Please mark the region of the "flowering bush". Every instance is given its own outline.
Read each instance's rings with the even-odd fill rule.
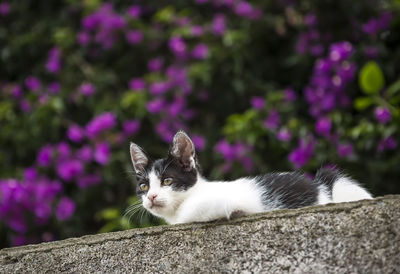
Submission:
[[[243,0],[206,0],[161,2],[136,0],[135,4],[71,0],[59,2],[37,1],[10,2],[2,0],[0,6],[0,56],[3,65],[0,69],[0,137],[1,143],[0,166],[0,239],[2,246],[27,244],[92,233],[156,224],[156,220],[141,211],[134,193],[128,148],[131,140],[144,147],[151,157],[164,156],[176,130],[184,129],[192,136],[206,175],[213,178],[228,178],[276,170],[303,169],[311,175],[322,165],[337,164],[363,183],[376,195],[400,192],[399,175],[400,154],[397,149],[399,137],[400,85],[398,60],[400,60],[399,5],[396,1],[369,1],[361,3],[349,1],[285,0],[247,2]]]

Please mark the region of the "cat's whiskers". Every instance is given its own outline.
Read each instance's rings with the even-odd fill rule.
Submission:
[[[141,201],[138,201],[133,204],[132,204],[126,209],[124,214],[123,217],[128,217],[128,221],[130,222],[130,220],[136,213],[140,212],[141,209],[145,210],[142,205]]]

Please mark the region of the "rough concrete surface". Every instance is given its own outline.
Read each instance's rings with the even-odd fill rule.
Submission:
[[[292,210],[281,210],[225,221],[156,227],[88,236],[49,243],[0,250],[0,273],[56,273],[60,272],[73,273],[156,273],[166,272],[183,273],[318,273],[400,273],[400,195],[391,195],[372,200],[310,207]]]

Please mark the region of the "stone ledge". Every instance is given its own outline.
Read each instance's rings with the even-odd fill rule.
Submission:
[[[235,220],[167,226],[163,226],[87,236],[48,243],[6,249],[0,250],[0,272],[5,273],[30,272],[63,272],[74,273],[97,272],[172,272],[185,273],[198,272],[202,273],[219,272],[241,272],[247,270],[252,272],[335,273],[347,272],[370,273],[390,273],[400,270],[400,195],[389,195],[384,197],[356,202],[307,207],[293,210],[280,210],[239,218]]]

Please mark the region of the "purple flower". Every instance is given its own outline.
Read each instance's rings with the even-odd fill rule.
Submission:
[[[100,133],[106,130],[112,129],[116,124],[116,117],[113,113],[109,112],[106,112],[96,117],[86,125],[86,133],[89,138],[93,138],[97,136]]]
[[[84,171],[84,167],[82,163],[82,162],[77,159],[66,159],[68,160],[63,160],[58,162],[57,165],[56,170],[59,177],[65,181],[71,181],[72,179],[80,177],[83,173]]]
[[[203,136],[199,135],[193,135],[192,138],[192,140],[194,144],[196,149],[200,151],[204,150],[205,146],[205,138]]]
[[[344,158],[349,156],[353,154],[354,148],[353,150],[353,145],[349,144],[338,144],[337,147],[339,157],[340,157]]]
[[[22,111],[26,113],[31,111],[32,109],[31,105],[29,101],[25,99],[21,99],[19,103],[20,108]]]
[[[219,13],[220,14],[216,14],[213,19],[211,28],[212,32],[216,35],[221,36],[225,33],[226,29],[226,20],[224,15]]]
[[[144,80],[140,78],[132,78],[129,83],[129,87],[130,89],[135,91],[144,90],[146,88],[146,84]]]
[[[78,159],[86,163],[90,162],[92,159],[92,150],[90,146],[86,145],[77,150],[77,151],[75,155],[77,159]]]
[[[334,62],[338,62],[343,61],[343,60],[348,58],[353,54],[354,50],[353,45],[346,41],[342,41],[344,42],[340,42],[332,44],[329,51],[329,56],[330,60]]]
[[[317,18],[315,14],[310,13],[308,14],[304,17],[304,19],[305,23],[310,27],[315,26],[317,23]]]
[[[300,139],[299,144],[300,145],[289,154],[289,159],[295,167],[296,169],[300,168],[306,164],[311,158],[314,152],[316,141],[312,138],[308,138],[308,140],[304,139]]]
[[[80,188],[86,188],[90,186],[99,184],[101,181],[101,176],[97,174],[88,174],[90,175],[85,175],[77,180],[77,183]]]
[[[9,14],[11,9],[10,6],[11,5],[7,2],[3,2],[1,3],[0,4],[0,16],[5,16]]]
[[[326,117],[321,117],[323,118],[318,119],[315,125],[315,129],[317,133],[318,134],[322,136],[327,136],[330,134],[331,126],[331,122],[330,118]]]
[[[207,58],[208,54],[209,54],[209,50],[207,46],[208,45],[206,45],[202,43],[198,43],[193,49],[191,53],[194,58],[199,59],[203,59]]]
[[[141,7],[136,5],[133,5],[129,7],[127,11],[127,14],[131,17],[136,19],[139,18],[142,12],[142,11]]]
[[[328,73],[331,71],[333,64],[329,59],[318,59],[316,62],[314,69],[315,72],[319,74]]]
[[[16,99],[22,98],[21,97],[23,93],[23,90],[21,86],[19,85],[14,85],[11,89],[11,95]]]
[[[169,41],[169,48],[176,56],[181,57],[185,56],[186,52],[186,45],[184,41],[181,37],[177,36],[176,37],[172,37]]]
[[[374,112],[375,114],[376,119],[381,123],[384,124],[390,121],[392,117],[391,114],[387,108],[381,107],[377,107]]]
[[[175,128],[173,128],[169,122],[165,120],[161,120],[156,126],[155,130],[158,135],[162,138],[162,140],[168,143],[170,143],[173,139],[173,137],[175,133]]]
[[[110,146],[108,143],[104,142],[97,145],[96,145],[94,153],[94,160],[100,164],[101,165],[105,165],[108,163],[110,156]]]
[[[175,22],[177,26],[186,26],[191,24],[191,19],[187,17],[177,17],[176,19],[175,17]]]
[[[82,31],[77,34],[77,40],[78,44],[82,46],[86,46],[91,42],[91,38],[89,33],[85,31]]]
[[[204,28],[201,26],[192,26],[191,29],[191,34],[196,37],[200,36],[204,34]]]
[[[385,150],[393,150],[397,148],[398,143],[394,137],[390,136],[389,136],[380,141],[378,148],[378,152],[380,153],[384,151]]]
[[[57,73],[60,69],[61,68],[60,53],[61,53],[59,48],[55,47],[56,48],[52,48],[49,52],[47,61],[46,66],[47,71],[48,71],[51,73]]]
[[[244,1],[240,1],[234,8],[234,10],[237,15],[245,17],[249,17],[252,13],[253,9],[251,5],[248,2]]]
[[[314,56],[321,56],[323,54],[324,50],[324,46],[320,44],[316,44],[311,46],[310,47],[310,53]]]
[[[286,88],[284,91],[284,97],[287,102],[292,102],[296,100],[297,98],[297,96],[295,92],[292,88]]]
[[[140,44],[138,43],[142,42],[144,36],[142,32],[138,30],[131,30],[133,31],[128,31],[126,34],[126,39],[129,44],[133,45]]]
[[[129,120],[124,122],[123,122],[122,126],[123,128],[123,132],[127,135],[132,135],[138,132],[140,128],[140,122],[136,120]]]
[[[40,219],[46,220],[50,218],[51,214],[51,208],[49,204],[45,203],[37,203],[34,209],[34,212],[37,218],[38,217]]]
[[[42,105],[47,104],[49,99],[49,98],[48,94],[41,94],[38,99],[39,104]]]
[[[177,97],[168,107],[168,113],[169,113],[171,117],[175,117],[179,114],[183,112],[182,111],[184,108],[186,104],[186,101],[184,97]]]
[[[73,142],[77,143],[81,142],[84,138],[84,135],[85,133],[83,128],[75,124],[73,125],[71,125],[68,130],[67,133],[68,138]]]
[[[96,89],[94,85],[91,83],[85,82],[80,85],[78,89],[81,94],[85,96],[90,96],[94,94]]]
[[[29,242],[27,237],[23,235],[12,235],[11,238],[12,246],[20,246],[28,244],[28,242]]]
[[[60,84],[57,82],[51,82],[47,87],[50,93],[55,94],[57,94],[59,92],[60,88]]]
[[[154,95],[159,95],[164,93],[169,90],[170,86],[171,85],[167,82],[154,82],[156,83],[152,83],[149,88],[150,93]]]
[[[376,19],[372,19],[362,25],[362,31],[370,35],[374,35],[379,31],[379,27],[378,22]]]
[[[264,108],[265,104],[265,99],[262,97],[255,96],[253,97],[252,97],[250,101],[252,106],[254,109],[258,109],[259,110]]]
[[[234,147],[229,144],[226,140],[221,140],[216,144],[215,149],[216,151],[223,155],[224,159],[228,161],[233,161],[236,157],[236,151]]]
[[[53,148],[49,145],[45,145],[47,146],[42,147],[38,154],[37,158],[37,162],[39,166],[41,166],[45,167],[49,166],[52,160],[53,150]]]
[[[236,160],[240,162],[242,166],[246,168],[247,171],[251,171],[253,167],[252,159],[248,156],[251,151],[252,147],[244,143],[240,142],[231,145],[224,140],[220,140],[217,144],[214,149],[218,152],[222,154],[224,158],[227,162],[222,168],[222,172],[227,172],[232,166],[232,162]]]
[[[57,148],[58,158],[64,159],[69,157],[71,154],[71,148],[69,144],[65,142],[59,142],[61,143],[57,144]]]
[[[280,121],[280,117],[279,113],[275,110],[272,110],[269,114],[267,118],[264,121],[264,126],[268,129],[273,130],[277,128]]]
[[[149,102],[148,102],[146,106],[148,111],[153,114],[160,112],[165,106],[165,101],[161,98],[157,98],[153,100]]]
[[[367,57],[370,58],[378,58],[379,54],[379,52],[378,48],[372,46],[368,46],[370,47],[365,48],[364,52]]]
[[[33,167],[29,167],[31,168],[26,168],[24,171],[24,180],[29,181],[34,181],[38,179],[38,174],[37,170]]]
[[[6,220],[7,225],[15,231],[22,234],[26,233],[28,229],[28,227],[25,221],[22,216],[16,216],[18,215],[10,217],[7,221]]]
[[[125,29],[126,24],[125,20],[121,15],[117,13],[113,10],[113,5],[109,3],[105,3],[93,13],[85,17],[82,21],[82,25],[85,32],[94,32],[94,41],[100,44],[104,49],[108,49],[113,46],[117,39],[117,34],[119,34],[119,30]]]
[[[186,67],[182,67],[175,65],[171,65],[173,66],[168,67],[166,71],[167,77],[168,75],[170,85],[173,86],[178,86],[182,88],[185,93],[189,87],[190,90],[190,85],[187,78]]]
[[[291,137],[291,134],[289,130],[285,128],[282,128],[278,131],[277,135],[277,139],[281,141],[286,142],[290,141]]]
[[[75,202],[69,198],[68,197],[64,197],[60,199],[59,203],[56,208],[56,216],[59,221],[64,221],[70,218],[74,212],[76,207]]]
[[[38,91],[41,85],[41,84],[40,80],[36,77],[32,76],[30,76],[25,79],[25,85],[29,90],[34,91]]]
[[[98,27],[100,23],[101,19],[99,15],[95,13],[90,15],[89,15],[83,18],[82,21],[82,25],[85,29],[90,30],[92,30]]]
[[[46,67],[47,71],[49,71],[51,73],[56,73],[60,70],[61,66],[61,65],[60,61],[56,60],[51,60],[46,63]]]
[[[153,58],[155,59],[151,59],[148,63],[148,69],[153,72],[155,71],[159,71],[162,67],[164,62],[162,58]]]
[[[343,82],[345,84],[349,82],[351,82],[354,77],[356,70],[356,65],[347,61],[343,61],[341,65],[336,68],[337,76],[339,76],[342,83]]]
[[[364,24],[362,26],[362,31],[370,35],[377,35],[381,30],[385,30],[389,27],[393,17],[393,14],[390,12],[385,12],[380,15],[380,17],[371,19]]]

